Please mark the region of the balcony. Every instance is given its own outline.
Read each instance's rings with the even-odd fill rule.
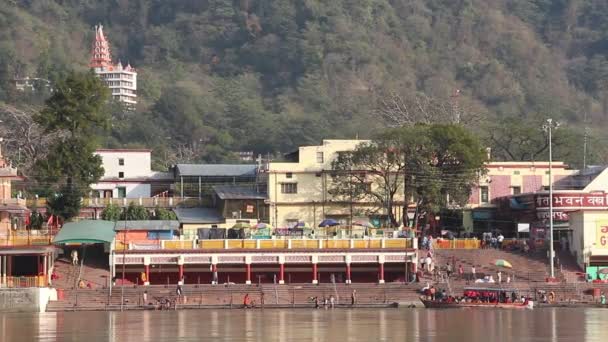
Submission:
[[[11,198],[9,199],[0,199],[0,205],[15,205],[26,206],[26,202],[28,202],[24,199],[18,198]]]
[[[83,208],[102,208],[107,206],[110,204],[126,207],[131,203],[149,208],[153,208],[157,207],[164,208],[173,208],[179,205],[181,207],[195,207],[204,204],[198,198],[186,197],[141,197],[137,198],[83,198],[82,201]],[[28,208],[44,208],[47,204],[47,198],[39,198],[37,199],[29,199],[25,200],[21,199],[23,205],[27,205]]]

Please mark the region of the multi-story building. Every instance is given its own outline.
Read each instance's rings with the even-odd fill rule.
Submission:
[[[473,188],[468,203],[463,211],[463,226],[465,231],[476,231],[481,232],[500,228],[513,223],[496,217],[499,204],[497,200],[525,193],[534,193],[549,189],[550,181],[549,176],[549,162],[518,162],[512,161],[510,162],[489,162],[486,166],[487,173],[480,178],[477,186]],[[567,177],[574,175],[578,172],[562,162],[552,162],[552,176],[554,184]]]
[[[124,67],[119,60],[115,65],[111,59],[111,51],[109,42],[103,32],[103,26],[99,25],[95,27],[95,39],[92,45],[90,63],[89,65],[94,71],[105,83],[110,88],[113,99],[129,106],[135,106],[137,102],[137,72],[129,63]]]
[[[166,193],[173,182],[173,175],[169,173],[151,171],[151,150],[147,149],[99,149],[94,153],[102,158],[102,165],[104,169],[104,174],[98,183],[91,185],[92,191],[91,197],[96,198],[136,198],[140,197],[147,198]]]

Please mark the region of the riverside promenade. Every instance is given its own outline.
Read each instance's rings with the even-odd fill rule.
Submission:
[[[558,282],[545,282],[548,275],[548,265],[541,252],[525,254],[506,250],[470,248],[435,248],[432,254],[437,267],[442,268],[449,263],[453,264],[456,275],[437,278],[426,272],[420,282],[355,283],[350,284],[325,282],[317,284],[303,283],[276,284],[270,283],[236,284],[231,283],[209,284],[187,284],[182,286],[182,297],[177,297],[177,283],[159,284],[145,286],[126,281],[124,287],[119,284],[110,289],[109,282],[109,270],[98,264],[85,265],[81,273],[83,280],[93,288],[75,288],[73,279],[75,272],[66,261],[59,260],[56,265],[59,278],[54,285],[59,290],[58,300],[49,303],[46,311],[148,310],[158,308],[161,302],[169,302],[169,309],[185,309],[242,308],[244,298],[247,294],[255,308],[315,308],[314,297],[319,297],[321,304],[323,298],[334,297],[337,307],[363,307],[422,306],[419,301],[420,289],[428,283],[459,297],[466,286],[486,286],[507,288],[531,295],[538,301],[539,292],[554,293],[554,301],[549,305],[562,306],[598,306],[597,291],[608,293],[608,283],[586,283],[580,276],[580,272],[567,256],[561,256],[562,264],[558,270]],[[476,269],[476,278],[483,278],[486,274],[495,276],[499,270],[503,275],[503,284],[481,284],[471,281],[470,269],[473,265]],[[497,259],[509,260],[513,265],[512,269],[499,268],[492,263]],[[461,264],[466,272],[462,278],[456,272]],[[417,252],[420,259],[429,252],[421,250]],[[353,306],[351,298],[354,290],[356,298]],[[508,277],[512,280],[508,283],[504,280]]]

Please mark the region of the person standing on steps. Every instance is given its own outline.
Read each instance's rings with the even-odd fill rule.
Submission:
[[[351,296],[351,304],[353,307],[356,303],[356,290],[353,290]]]
[[[72,264],[75,266],[79,265],[78,264],[78,253],[76,249],[75,249],[71,251]]]
[[[476,269],[474,265],[472,265],[471,268],[471,277],[473,281],[474,283],[476,279]]]

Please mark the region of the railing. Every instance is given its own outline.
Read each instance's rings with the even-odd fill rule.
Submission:
[[[43,287],[47,287],[45,276],[7,276],[5,283],[2,277],[2,282],[0,287],[7,288],[22,288]]]
[[[172,208],[177,206],[188,207],[195,207],[205,203],[197,198],[187,197],[140,197],[136,198],[82,198],[82,207],[105,207],[110,204],[117,205],[122,207],[127,206],[131,203],[151,208],[153,207]],[[47,206],[47,198],[39,198],[37,199],[29,199],[25,200],[21,199],[23,205],[27,205],[27,207],[31,208],[35,207],[40,208]]]
[[[0,246],[20,246],[43,245],[50,245],[55,234],[53,232],[46,230],[18,230],[16,231],[11,231],[9,235],[0,236]]]
[[[193,249],[202,250],[228,250],[251,249],[269,250],[284,249],[374,249],[401,249],[414,248],[413,239],[396,238],[398,239],[229,239],[207,240],[161,240],[157,248],[168,250],[189,250]],[[115,251],[120,252],[124,245],[119,241],[115,241]],[[137,243],[131,243],[128,248],[131,250],[137,250]]]
[[[451,240],[437,240],[433,241],[433,248],[438,249],[479,249],[481,245],[481,241],[477,239],[453,239]]]

